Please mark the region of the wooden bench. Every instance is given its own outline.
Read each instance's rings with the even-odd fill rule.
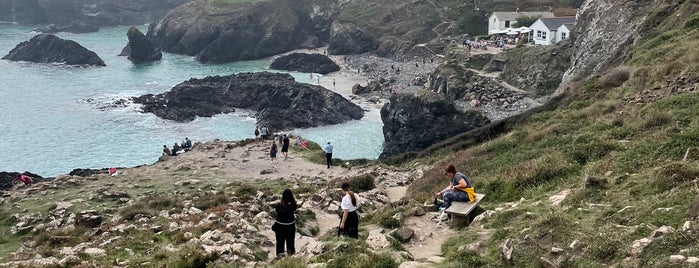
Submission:
[[[473,202],[452,202],[451,206],[443,212],[450,214],[451,216],[450,225],[459,225],[463,223],[469,223],[470,219],[470,214],[478,205],[485,196],[484,194],[476,193],[476,200]],[[441,221],[437,225],[439,226],[441,223]],[[439,218],[441,219],[441,214]]]

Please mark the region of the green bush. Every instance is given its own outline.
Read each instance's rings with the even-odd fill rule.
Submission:
[[[349,178],[350,189],[354,192],[362,192],[371,190],[375,188],[375,177],[371,174],[365,174],[363,175],[357,176],[350,179]]]
[[[307,267],[307,264],[305,260],[301,258],[291,257],[285,257],[283,258],[272,265],[273,268],[303,268]]]
[[[206,210],[210,208],[216,207],[220,205],[230,203],[230,195],[222,191],[217,192],[213,194],[208,193],[201,195],[195,201],[193,205],[197,208],[202,210]]]
[[[389,228],[391,229],[396,228],[401,226],[401,222],[397,219],[396,219],[389,215],[385,215],[384,213],[378,220],[379,225],[380,225],[385,228]]]
[[[699,13],[697,13],[693,15],[686,21],[684,26],[685,28],[690,30],[699,28]]]
[[[239,186],[237,190],[234,194],[239,200],[241,202],[247,202],[253,199],[253,198],[257,193],[257,189],[254,185],[248,184],[243,184]]]

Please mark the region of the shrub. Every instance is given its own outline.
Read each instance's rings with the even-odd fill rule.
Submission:
[[[230,202],[230,197],[226,192],[220,191],[213,194],[205,194],[199,197],[194,204],[194,206],[202,210],[206,210],[210,208],[216,207],[222,204],[226,204]]]
[[[699,177],[699,171],[698,169],[683,163],[679,163],[671,163],[663,166],[658,169],[654,177],[653,184],[653,188],[657,189],[660,192],[667,191],[685,182],[691,181]]]
[[[668,124],[674,121],[673,116],[667,112],[663,111],[651,111],[647,116],[641,126],[645,129],[651,129],[656,127],[660,127]]]
[[[699,13],[692,15],[689,20],[686,21],[684,26],[685,28],[690,30],[699,28]]]
[[[244,185],[240,185],[234,195],[238,198],[240,202],[246,202],[252,200],[252,197],[256,195],[257,193],[257,189],[254,185],[248,184],[242,184]]]
[[[285,257],[273,264],[272,268],[303,268],[307,267],[306,260],[305,262],[302,258],[290,257]]]
[[[599,78],[596,82],[596,86],[601,89],[609,89],[619,87],[629,79],[631,71],[629,67],[621,66],[611,70]]]
[[[383,214],[378,220],[379,225],[380,225],[385,228],[389,228],[391,229],[399,227],[401,224],[399,220],[392,217],[392,216]]]
[[[152,216],[158,215],[160,210],[167,209],[178,208],[178,201],[175,197],[155,195],[146,197],[137,201],[131,205],[120,209],[119,213],[124,219],[128,220],[132,220],[135,216],[139,214],[143,215]]]
[[[350,188],[355,192],[360,192],[367,191],[371,190],[375,188],[375,177],[371,174],[366,174],[358,176],[349,179]]]

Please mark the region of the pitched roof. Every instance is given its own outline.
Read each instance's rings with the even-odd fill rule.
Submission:
[[[550,12],[494,12],[490,15],[497,17],[499,20],[504,21],[516,21],[517,18],[522,17],[554,17],[554,14]]]
[[[576,17],[555,17],[551,18],[540,18],[540,19],[549,30],[557,30],[561,25],[566,24],[566,26],[570,29],[572,28],[571,25],[574,25],[576,21]]]

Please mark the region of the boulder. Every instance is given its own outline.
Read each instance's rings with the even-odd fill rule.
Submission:
[[[40,34],[35,36],[28,41],[23,42],[19,44],[5,56],[2,59],[13,61],[26,61],[40,63],[64,63],[68,65],[93,66],[107,66],[104,62],[96,53],[89,50],[72,40],[65,40],[50,34]]]
[[[0,171],[0,190],[4,190],[12,188],[13,186],[11,182],[15,178],[20,174],[19,172],[8,172]],[[41,181],[46,179],[36,174],[29,172],[24,171],[26,172],[21,173],[22,174],[26,175],[32,178],[34,182]]]
[[[330,124],[336,124],[351,120],[360,119],[363,115],[363,110],[340,95],[319,86],[300,83],[296,82],[293,77],[287,74],[261,72],[259,73],[243,73],[226,76],[207,77],[202,79],[191,79],[176,86],[169,91],[158,95],[150,94],[135,98],[133,102],[143,104],[143,111],[153,113],[161,118],[183,122],[194,120],[197,116],[208,117],[219,114],[233,111],[237,108],[258,111],[255,115],[259,123],[267,126],[276,131],[320,126]]]
[[[333,61],[325,55],[317,54],[294,53],[277,58],[270,65],[270,69],[294,71],[308,73],[317,73],[324,74],[339,71],[340,67]]]
[[[384,124],[383,129],[385,142],[383,151],[380,158],[385,158],[410,151],[422,150],[434,144],[459,134],[488,124],[491,121],[478,111],[468,111],[464,112],[457,110],[453,102],[448,101],[441,95],[432,92],[428,92],[422,96],[404,95],[392,95],[389,103],[381,108],[381,117]]]
[[[402,228],[397,230],[393,233],[393,237],[404,243],[406,243],[414,236],[415,232],[415,231],[409,228]]]
[[[142,63],[156,61],[160,60],[162,58],[162,54],[160,50],[155,48],[151,41],[142,33],[135,27],[132,27],[128,30],[127,35],[129,42],[123,50],[120,56],[126,56],[134,63]]]

